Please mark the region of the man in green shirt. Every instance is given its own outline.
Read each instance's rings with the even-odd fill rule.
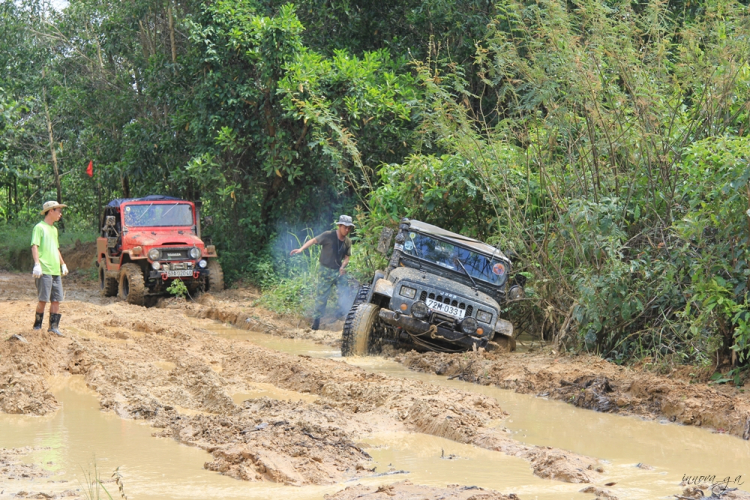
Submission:
[[[290,255],[296,255],[302,252],[314,244],[321,245],[322,247],[319,259],[320,264],[319,269],[318,284],[312,326],[312,330],[318,330],[321,318],[325,312],[327,301],[335,285],[340,288],[345,285],[345,275],[351,252],[351,241],[348,236],[354,225],[350,216],[341,215],[337,223],[337,230],[326,231],[308,241],[300,248],[292,250]]]
[[[61,277],[69,273],[59,249],[58,232],[54,225],[62,216],[62,209],[67,206],[54,201],[44,202],[42,213],[45,219],[34,227],[31,242],[31,250],[34,261],[33,275],[35,279],[38,295],[38,303],[36,309],[35,322],[33,327],[36,331],[42,328],[45,307],[47,302],[51,302],[49,327],[48,331],[60,336],[64,336],[59,329],[59,324],[61,316],[59,312],[59,304],[63,299],[63,291]]]

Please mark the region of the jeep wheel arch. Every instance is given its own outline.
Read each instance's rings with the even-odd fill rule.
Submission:
[[[388,280],[376,274],[372,287],[372,290],[369,296],[368,302],[375,304],[381,307],[388,307],[393,293],[394,285]]]

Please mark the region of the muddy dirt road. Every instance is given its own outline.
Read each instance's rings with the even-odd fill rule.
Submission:
[[[68,387],[77,383],[99,409],[85,418],[84,427],[104,415],[110,425],[130,429],[133,422],[143,422],[135,432],[153,434],[131,444],[144,461],[160,447],[181,444],[206,453],[203,464],[177,467],[194,476],[223,478],[196,498],[233,498],[236,485],[263,485],[237,494],[237,498],[449,498],[454,499],[549,498],[650,498],[650,494],[698,495],[691,480],[663,480],[657,491],[619,485],[653,482],[660,464],[634,464],[623,473],[605,453],[576,453],[544,442],[523,442],[512,429],[513,418],[494,395],[474,389],[493,386],[564,401],[583,408],[713,427],[717,434],[695,429],[715,442],[738,465],[683,472],[750,476],[750,398],[743,393],[625,369],[594,358],[558,357],[549,353],[441,355],[391,352],[391,362],[424,373],[423,377],[380,373],[380,368],[368,369],[366,361],[331,359],[261,345],[251,339],[217,334],[217,323],[278,336],[280,342],[315,342],[334,352],[339,330],[313,332],[297,327],[299,323],[253,307],[255,296],[250,290],[230,290],[192,302],[166,300],[149,309],[99,297],[96,283],[74,275],[66,280],[66,301],[61,308],[64,339],[31,329],[35,300],[31,276],[0,272],[0,412],[0,497],[84,498],[86,490],[66,476],[55,475],[55,462],[41,459],[61,445],[49,429],[73,417],[68,412],[76,406]],[[131,487],[129,498],[187,498],[191,495],[173,485],[171,493],[159,493],[160,478],[138,487],[137,474],[124,467],[121,480],[109,475],[118,464],[100,455],[114,466],[106,471],[108,491],[117,493],[120,483]],[[440,455],[435,452],[426,469],[445,470],[429,484],[420,484],[421,476],[402,467],[406,455],[418,456],[431,440],[439,440]],[[721,498],[747,498],[740,480],[720,492]],[[467,467],[483,471],[475,480],[458,472]],[[17,437],[42,422],[47,430],[30,432],[26,441]],[[444,376],[477,384],[446,385]],[[500,469],[512,471],[518,481],[506,480]],[[478,464],[502,463],[491,472]],[[714,481],[702,480],[698,484],[705,489]],[[172,448],[165,457],[183,453]]]

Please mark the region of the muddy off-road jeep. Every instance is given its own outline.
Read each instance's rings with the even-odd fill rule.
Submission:
[[[345,356],[377,352],[386,344],[401,344],[419,351],[459,352],[482,347],[509,351],[514,349],[513,326],[509,321],[499,318],[502,304],[523,297],[522,283],[509,286],[511,262],[499,249],[479,241],[416,220],[402,219],[387,269],[376,273],[371,284],[362,287],[346,319],[343,331],[341,353]],[[393,231],[385,229],[377,249],[384,254],[389,247]]]
[[[144,305],[149,297],[167,294],[168,288],[175,279],[182,280],[191,294],[199,289],[215,291],[224,289],[223,274],[214,245],[205,245],[201,237],[200,217],[195,203],[165,196],[153,195],[142,198],[112,200],[103,210],[101,234],[97,241],[97,262],[101,293],[108,297],[118,295],[131,304]]]

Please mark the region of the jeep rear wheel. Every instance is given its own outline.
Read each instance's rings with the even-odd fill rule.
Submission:
[[[207,283],[206,291],[216,292],[224,289],[224,281],[223,272],[220,264],[218,259],[210,259],[208,262],[207,268],[209,272]]]
[[[145,305],[145,288],[143,274],[141,269],[137,264],[129,263],[122,266],[120,274],[119,285],[119,292],[120,298],[131,304],[138,305]]]
[[[376,323],[380,319],[378,318],[380,308],[376,305],[371,303],[358,304],[350,313],[345,323],[342,335],[342,343],[341,350],[342,356],[363,355],[368,354]]]
[[[105,266],[104,262],[101,262],[99,268],[99,276],[100,286],[101,292],[104,297],[112,297],[117,295],[118,291],[118,282],[116,278],[107,278],[106,275]]]

